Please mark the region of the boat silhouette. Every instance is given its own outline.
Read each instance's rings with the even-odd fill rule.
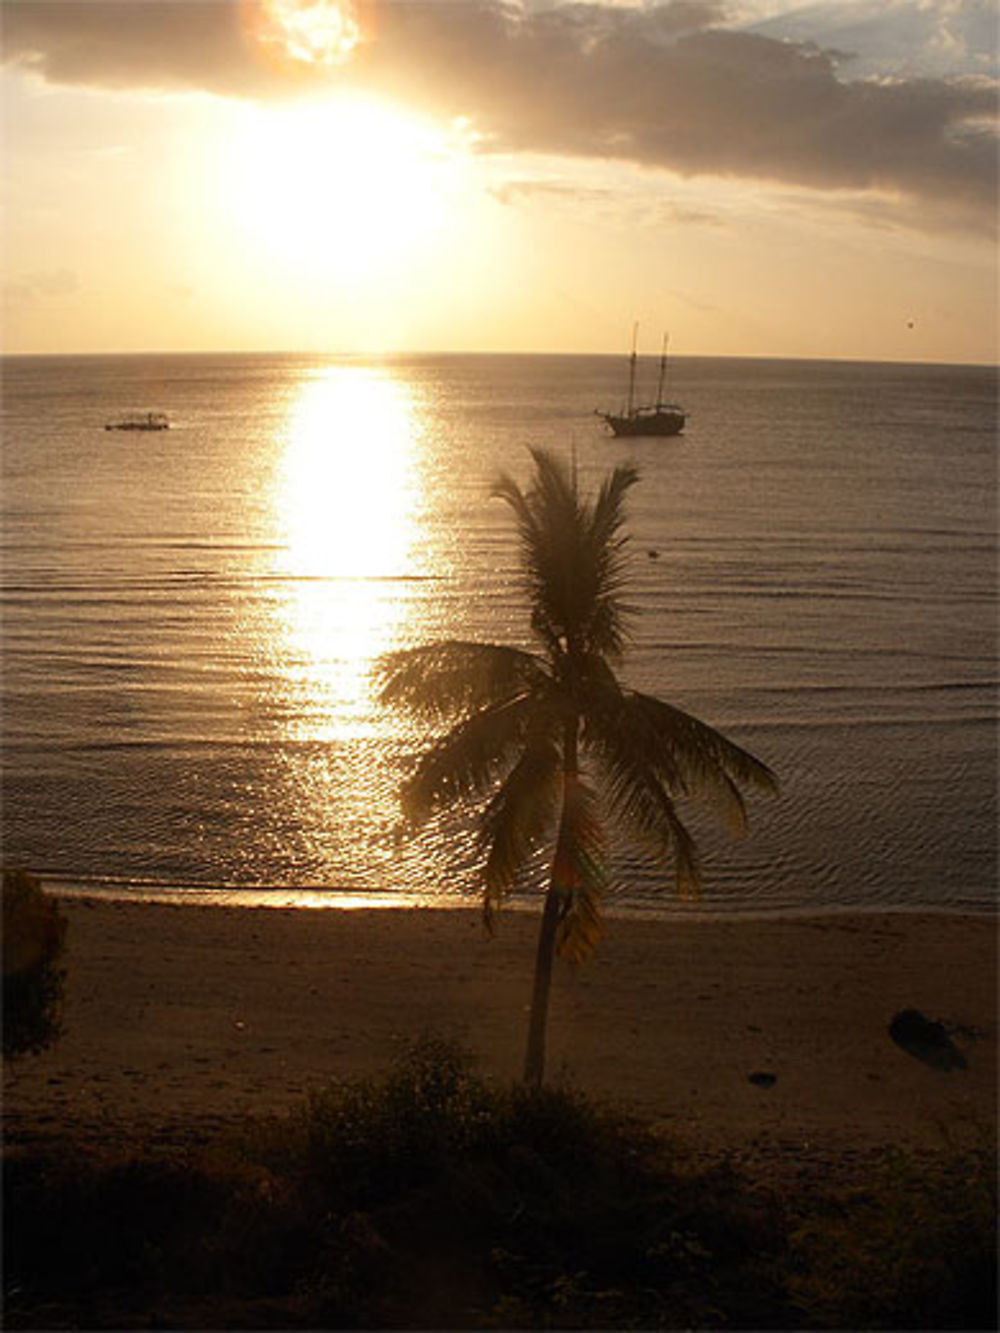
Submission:
[[[167,414],[162,412],[147,411],[142,413],[132,414],[107,423],[105,430],[142,431],[157,431],[169,429],[170,423]]]
[[[595,414],[603,419],[613,434],[618,437],[637,436],[664,437],[677,435],[683,431],[686,420],[686,412],[680,405],[663,401],[663,393],[667,364],[668,335],[664,334],[660,361],[659,376],[656,399],[653,404],[635,405],[635,386],[637,362],[637,343],[638,323],[634,328],[629,374],[627,405],[620,413],[614,413],[597,410]]]

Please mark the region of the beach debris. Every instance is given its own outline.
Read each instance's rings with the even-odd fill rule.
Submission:
[[[947,1028],[943,1023],[928,1018],[918,1010],[910,1008],[900,1011],[893,1017],[888,1029],[890,1037],[902,1050],[932,1067],[946,1072],[967,1067],[966,1059],[951,1039]]]
[[[748,1075],[748,1081],[756,1086],[769,1089],[775,1085],[777,1081],[777,1075],[768,1071],[754,1071]]]

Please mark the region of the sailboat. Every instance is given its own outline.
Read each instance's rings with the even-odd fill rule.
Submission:
[[[166,430],[170,428],[170,422],[166,413],[153,411],[141,412],[108,422],[105,426],[105,430],[136,431],[155,431]]]
[[[686,412],[677,404],[662,401],[666,370],[668,335],[664,334],[660,361],[658,386],[655,403],[641,406],[635,406],[635,384],[637,360],[636,346],[638,325],[634,328],[630,367],[627,405],[620,413],[596,412],[605,422],[615,436],[639,436],[662,437],[678,435],[683,429],[686,421]]]

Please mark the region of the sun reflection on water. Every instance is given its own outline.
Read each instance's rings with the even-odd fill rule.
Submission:
[[[407,605],[407,583],[414,576],[413,557],[419,505],[418,450],[420,441],[412,400],[406,386],[373,368],[327,367],[305,384],[292,410],[276,499],[280,537],[276,571],[282,591],[281,616],[286,681],[296,702],[288,730],[294,739],[345,740],[369,734],[372,709],[370,668],[374,659],[394,642]]]
[[[288,406],[271,485],[273,555],[270,561],[269,628],[261,649],[269,658],[267,675],[278,684],[266,704],[272,779],[266,788],[263,821],[272,832],[268,862],[282,865],[282,877],[305,887],[408,895],[414,901],[427,902],[441,889],[418,846],[411,851],[399,840],[399,782],[415,735],[399,718],[376,703],[372,665],[384,651],[428,638],[448,574],[448,557],[430,537],[437,470],[418,389],[380,367],[337,365],[312,371]]]

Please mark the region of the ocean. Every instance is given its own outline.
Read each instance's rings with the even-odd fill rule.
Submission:
[[[997,381],[990,368],[677,357],[668,390],[689,412],[685,434],[669,440],[613,440],[593,411],[622,405],[626,368],[621,357],[459,356],[138,355],[117,357],[6,357],[2,369],[2,842],[4,863],[30,866],[57,888],[174,900],[324,905],[469,903],[477,893],[472,821],[440,818],[415,837],[400,830],[397,789],[424,737],[413,723],[376,705],[370,667],[384,650],[446,637],[528,644],[510,510],[489,494],[499,472],[527,481],[534,445],[572,459],[587,490],[619,461],[635,462],[642,478],[629,497],[631,646],[619,673],[628,684],[663,697],[724,731],[778,772],[782,795],[750,799],[751,835],[737,842],[700,810],[690,815],[704,857],[705,885],[696,909],[676,901],[670,867],[651,865],[623,840],[614,843],[610,911],[792,912],[868,908],[994,911],[997,879]],[[105,431],[107,421],[140,408],[169,412],[169,432]],[[532,865],[515,899],[530,902],[545,868]],[[641,361],[640,386],[655,387],[656,363]]]

